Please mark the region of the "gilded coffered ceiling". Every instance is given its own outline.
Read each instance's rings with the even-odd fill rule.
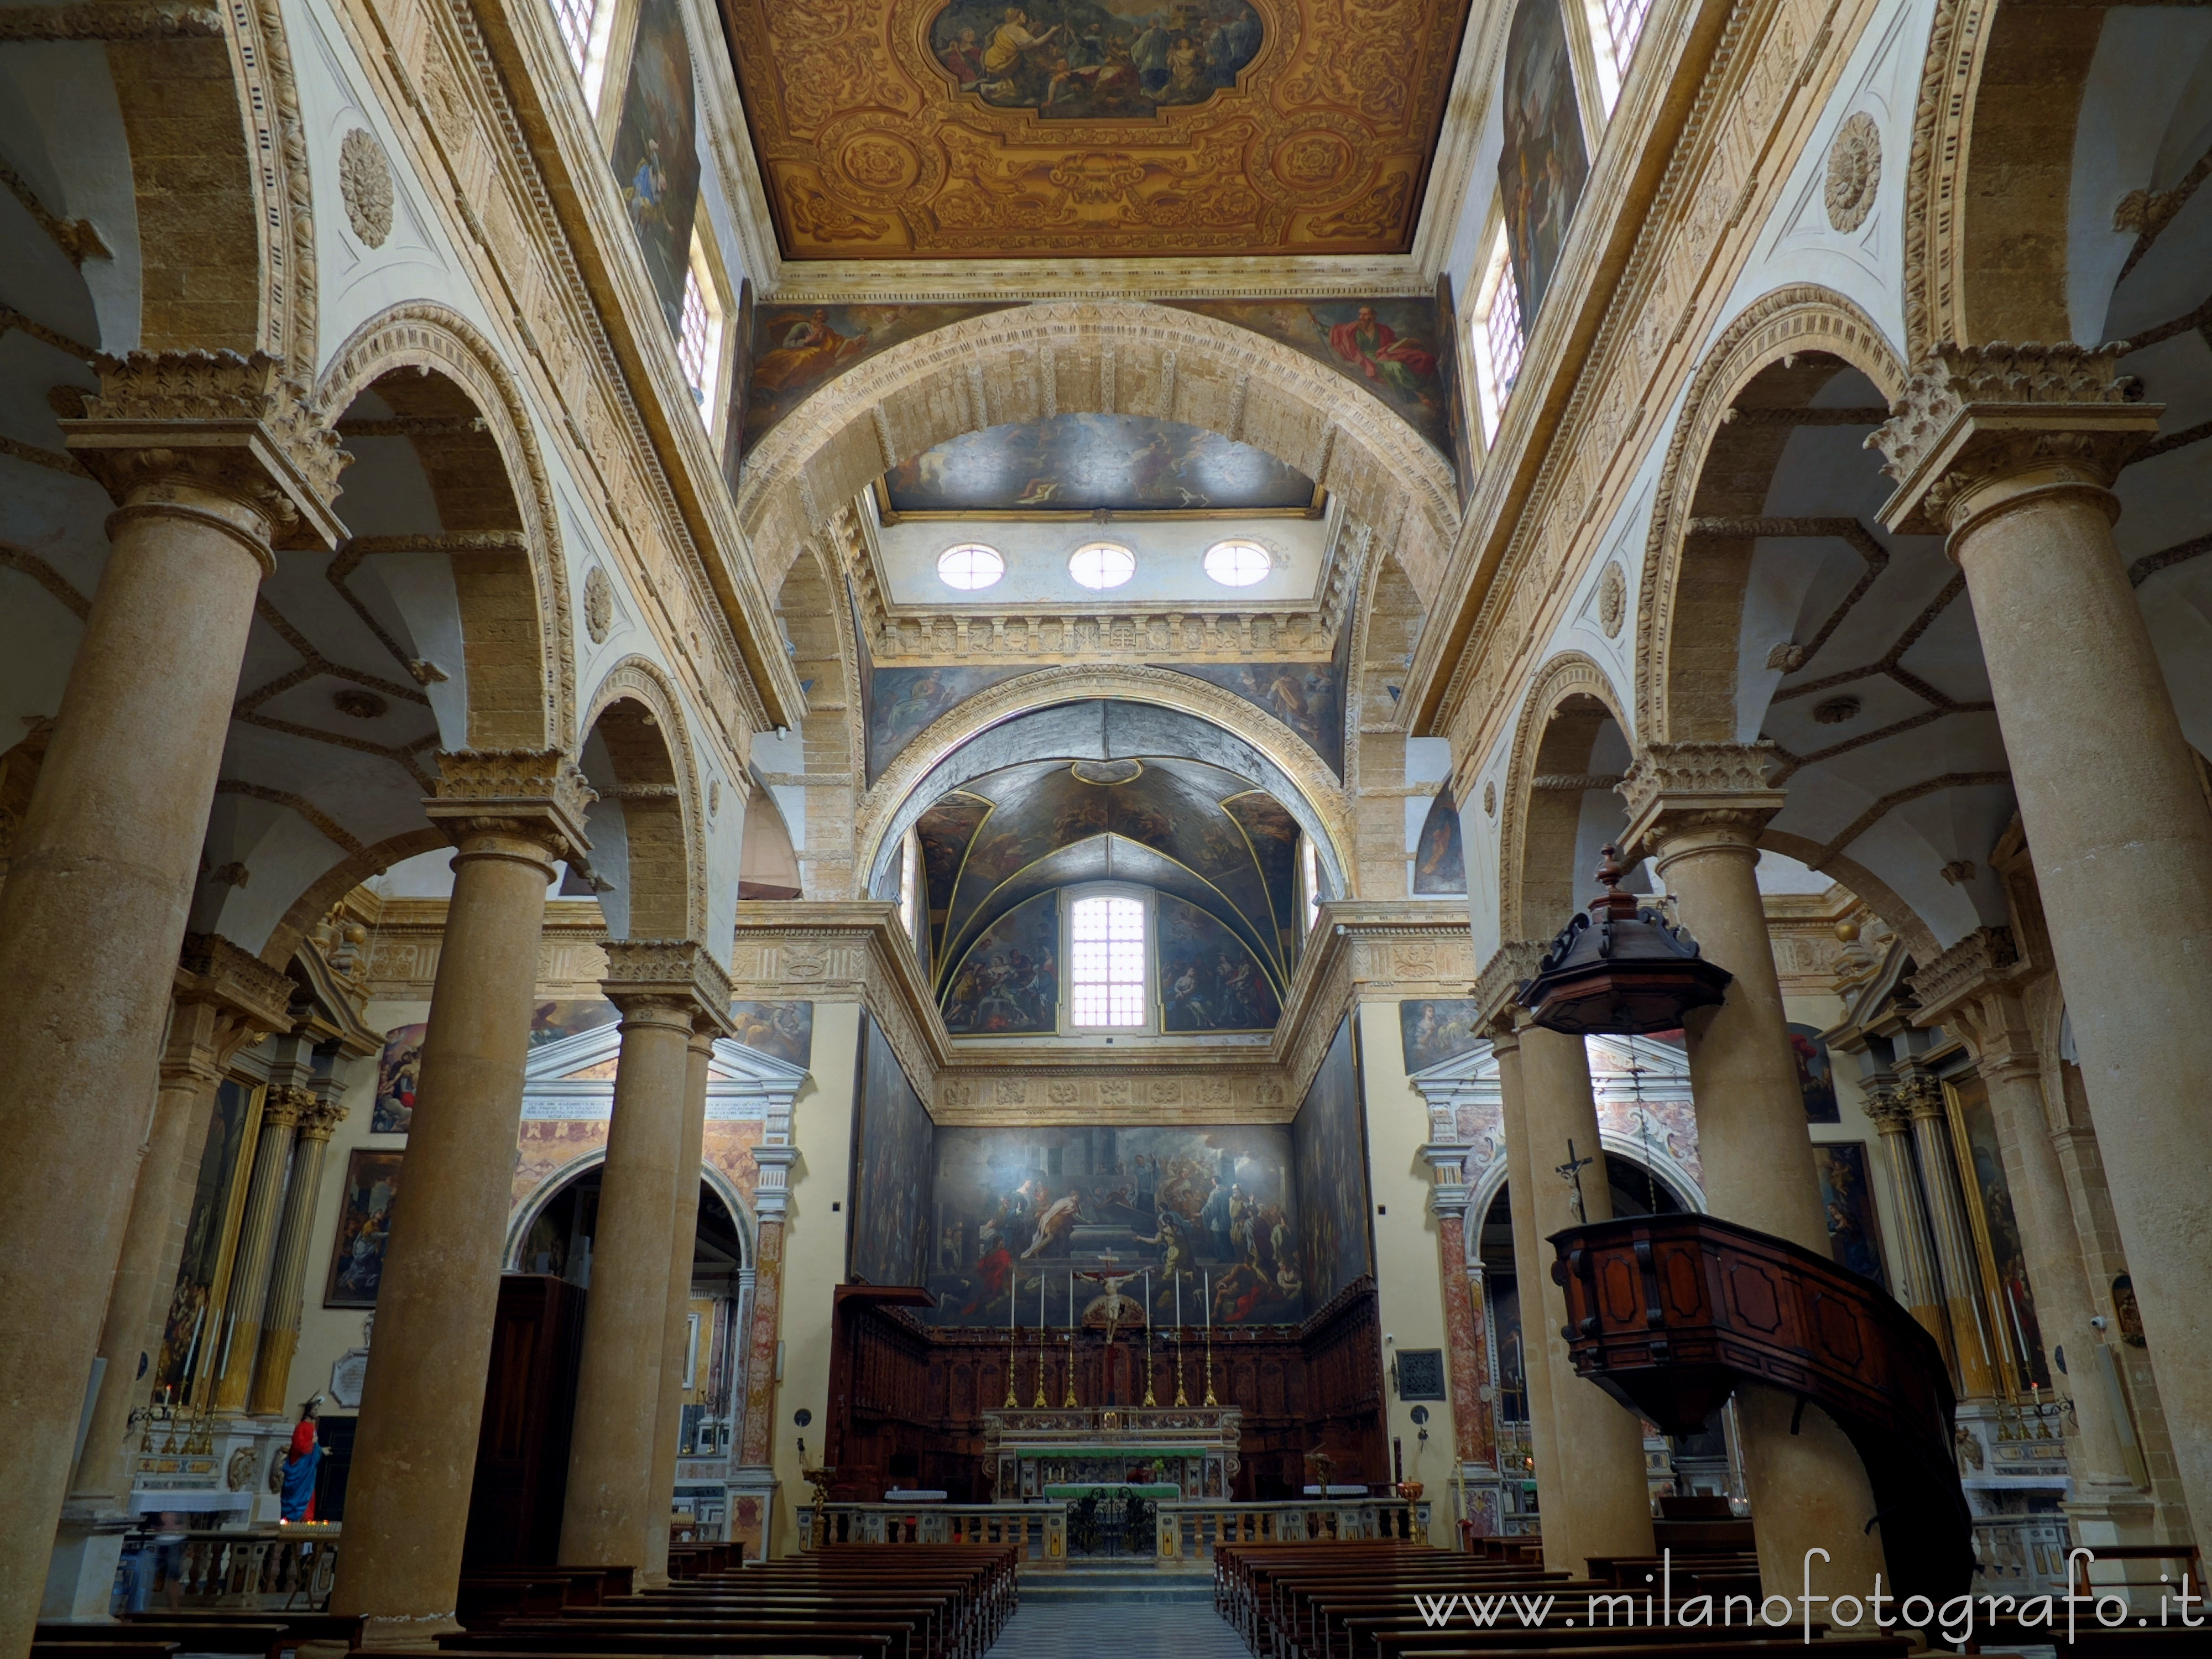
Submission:
[[[745,106],[785,254],[793,259],[1395,253],[1409,248],[1452,75],[1466,0],[722,0]]]

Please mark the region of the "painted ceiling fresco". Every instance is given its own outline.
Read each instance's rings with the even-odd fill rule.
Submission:
[[[1467,15],[1466,0],[725,0],[724,15],[748,118],[786,255],[791,258],[1397,252],[1409,247]]]
[[[1141,416],[1084,413],[994,427],[959,435],[894,467],[884,478],[887,520],[916,514],[1088,514],[1102,507],[1121,514],[1183,513],[1313,513],[1321,500],[1313,480],[1266,451],[1189,424]]]
[[[1057,913],[1041,898],[1074,883],[1110,878],[1150,885],[1181,902],[1181,963],[1209,976],[1227,959],[1239,994],[1223,999],[1216,987],[1187,995],[1170,1024],[1188,1030],[1262,1028],[1272,1022],[1294,963],[1297,935],[1294,872],[1298,829],[1286,809],[1243,779],[1200,762],[1175,758],[1139,761],[1024,763],[972,780],[934,804],[918,820],[929,913],[929,957],[948,1024],[974,1034],[1019,1034],[1051,1030],[1051,997],[1036,979],[1055,931],[1045,920]],[[1028,969],[1012,975],[1018,952]]]
[[[888,347],[966,319],[1009,308],[1011,303],[880,304],[741,307],[740,319],[751,319],[743,359],[747,390],[743,415],[743,449],[749,450],[811,393]]]

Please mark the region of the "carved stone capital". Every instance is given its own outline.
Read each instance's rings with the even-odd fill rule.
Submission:
[[[1945,1103],[1942,1085],[1933,1078],[1919,1075],[1901,1079],[1896,1088],[1896,1097],[1912,1120],[1942,1118],[1945,1112]]]
[[[2124,341],[2095,347],[1996,343],[1978,346],[1945,345],[1916,368],[1886,422],[1866,441],[1886,457],[1884,470],[1898,488],[1879,514],[1891,530],[1905,533],[1952,534],[2014,491],[2000,486],[2066,486],[2106,490],[2131,453],[2156,432],[2160,406],[2133,401],[2136,382],[2117,373],[2117,363],[2130,349]]]
[[[1869,1089],[1865,1094],[1864,1110],[1879,1132],[1885,1135],[1909,1134],[1912,1112],[1894,1086],[1881,1085]]]
[[[713,1023],[717,1034],[728,1031],[732,990],[729,976],[704,945],[690,940],[610,940],[605,942],[608,967],[601,983],[605,994],[628,1017],[647,1007],[666,1006],[696,1030],[702,1019]]]
[[[301,1140],[327,1142],[348,1115],[347,1109],[333,1102],[317,1099],[301,1109],[298,1120],[298,1133]]]
[[[346,458],[335,432],[313,407],[307,388],[284,374],[281,362],[266,354],[195,350],[99,358],[101,390],[85,398],[82,416],[61,421],[69,450],[128,510],[177,507],[196,490],[240,502],[265,523],[269,547],[335,547],[344,533],[331,507]]]
[[[1786,793],[1768,785],[1765,769],[1775,751],[1772,744],[1687,741],[1645,744],[1617,788],[1626,802],[1631,823],[1623,838],[1624,851],[1631,857],[1667,854],[1672,844],[1691,840],[1754,848],[1759,830],[1786,804]]]
[[[484,750],[441,752],[434,794],[423,802],[428,817],[457,844],[471,836],[507,833],[538,843],[553,858],[589,851],[590,842],[583,830],[585,809],[596,796],[574,763],[561,750]]]
[[[1547,946],[1541,942],[1519,941],[1503,943],[1476,977],[1474,993],[1481,1024],[1486,1030],[1511,1026],[1519,987],[1535,975]]]
[[[1913,996],[1919,1007],[1916,1024],[1933,1024],[1949,1011],[2008,980],[2022,961],[2010,927],[1985,926],[1965,936],[1912,975]]]
[[[295,1085],[273,1086],[267,1092],[263,1104],[262,1122],[264,1127],[296,1128],[307,1113],[320,1103],[313,1089]]]

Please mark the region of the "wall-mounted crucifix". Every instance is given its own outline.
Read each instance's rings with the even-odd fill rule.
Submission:
[[[1577,1223],[1587,1223],[1581,1175],[1582,1170],[1592,1164],[1595,1161],[1593,1157],[1577,1157],[1574,1142],[1570,1139],[1567,1142],[1568,1161],[1555,1168],[1558,1174],[1572,1186],[1575,1213]]]

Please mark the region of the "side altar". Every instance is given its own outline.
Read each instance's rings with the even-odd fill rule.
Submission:
[[[1238,1449],[1243,1413],[1235,1406],[1207,1407],[986,1409],[982,1413],[985,1468],[992,1472],[998,1502],[1044,1498],[1050,1486],[1171,1486],[1184,1500],[1224,1498],[1240,1467]]]

